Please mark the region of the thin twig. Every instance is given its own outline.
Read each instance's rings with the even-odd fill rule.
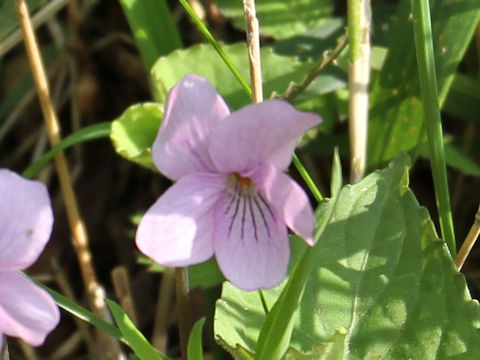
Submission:
[[[179,330],[181,351],[182,360],[187,360],[187,352],[189,335],[192,327],[191,322],[191,314],[189,290],[188,270],[187,267],[181,267],[175,268],[176,288],[176,293],[178,309],[179,326]]]
[[[291,102],[306,89],[327,66],[334,62],[334,61],[341,53],[345,48],[348,43],[348,36],[343,36],[338,42],[336,48],[332,51],[325,51],[322,59],[319,63],[308,72],[303,81],[299,84],[291,83],[283,95],[274,95],[275,98],[282,98],[290,102]]]
[[[370,0],[349,0],[349,27],[350,49],[349,76],[349,89],[350,93],[349,110],[349,132],[351,156],[350,171],[350,177],[351,183],[357,183],[362,179],[365,173],[366,164],[368,107],[368,87],[370,75],[370,25],[371,19]]]
[[[66,5],[70,0],[53,0],[49,2],[48,1],[47,5],[40,9],[32,18],[32,24],[35,29],[42,25],[47,21]],[[17,29],[4,39],[0,44],[0,58],[15,46],[22,41],[23,34],[21,29]]]
[[[63,152],[59,152],[54,159],[64,200],[68,219],[72,235],[73,245],[76,251],[84,283],[91,308],[98,315],[105,319],[109,318],[109,313],[103,300],[105,291],[98,282],[92,261],[92,256],[89,247],[89,243],[85,225],[79,211],[68,168],[67,162]],[[24,36],[25,45],[37,90],[40,103],[51,145],[54,146],[61,142],[60,128],[56,113],[52,105],[48,82],[38,47],[25,0],[15,0],[19,20]],[[106,347],[105,352],[116,358],[122,358],[118,342],[112,342],[110,338],[102,336],[101,341]]]
[[[133,295],[132,297],[130,282],[127,270],[124,266],[118,266],[112,270],[111,275],[112,280],[114,287],[115,294],[121,306],[125,311],[125,312],[130,318],[134,324],[138,325],[137,317],[133,300]]]
[[[459,271],[461,270],[465,262],[465,261],[474,245],[476,241],[480,234],[480,204],[475,217],[474,222],[457,255],[455,259],[455,263]]]
[[[255,0],[243,0],[243,4],[246,26],[246,34],[248,51],[250,70],[250,74],[252,90],[252,97],[254,102],[258,103],[263,101],[262,75],[261,66],[260,44],[259,31],[259,24],[256,15]]]

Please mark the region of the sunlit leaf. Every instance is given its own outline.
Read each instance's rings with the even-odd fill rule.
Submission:
[[[194,73],[206,77],[235,110],[251,102],[251,100],[212,47],[205,45],[196,45],[184,50],[176,51],[166,57],[160,58],[155,64],[152,69],[154,91],[158,100],[163,103],[170,88],[174,86],[185,74]],[[295,57],[280,56],[276,54],[269,48],[264,48],[261,53],[262,57],[264,88],[264,97],[269,98],[273,92],[281,94],[285,91],[290,82],[300,82],[310,68],[314,66],[313,62],[301,62]],[[315,85],[319,91],[313,92],[308,96],[316,98],[321,93],[333,92],[337,89],[345,86],[345,82],[337,70],[320,75],[315,81]],[[239,44],[224,46],[225,51],[244,78],[249,78],[249,69],[247,51],[243,42]],[[306,101],[309,97],[301,97],[301,101]]]
[[[112,122],[111,129],[111,139],[117,153],[126,158],[148,168],[155,169],[151,155],[151,147],[154,141],[163,116],[163,112],[162,108],[159,104],[151,103],[144,103],[131,106],[118,118]]]
[[[333,8],[332,0],[256,0],[256,10],[261,26],[261,33],[267,35],[280,39],[290,37],[297,34],[300,34],[319,25],[331,15]],[[244,28],[244,15],[242,1],[220,0],[215,1],[228,17],[234,18],[234,24],[240,28]]]
[[[455,356],[474,359],[480,356],[479,305],[471,299],[463,276],[459,274],[445,245],[437,236],[426,209],[420,207],[408,185],[408,159],[402,154],[387,169],[373,173],[356,185],[344,187],[334,208],[332,218],[316,246],[313,268],[297,313],[290,346],[295,349],[288,352],[293,359],[313,359],[323,345],[333,341],[332,347],[336,349],[328,359],[449,359]],[[260,300],[252,293],[247,293],[229,286],[225,287],[217,306],[216,335],[233,348],[237,343],[254,353],[261,324],[265,319]],[[264,291],[268,303],[272,304],[279,295],[279,289]],[[336,343],[335,334],[345,335],[343,343]]]

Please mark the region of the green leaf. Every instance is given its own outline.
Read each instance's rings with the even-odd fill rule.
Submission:
[[[154,360],[156,359],[163,360],[170,359],[166,356],[161,354],[150,344],[139,330],[135,326],[131,320],[121,307],[113,301],[105,298],[105,300],[122,334],[135,354],[142,360]]]
[[[203,327],[205,322],[205,318],[200,318],[194,325],[191,332],[189,337],[187,355],[188,353],[188,360],[203,360],[202,333]]]
[[[294,348],[290,348],[286,354],[286,359],[289,360],[340,360],[344,359],[344,351],[345,339],[347,334],[344,328],[340,331],[337,331],[331,339],[324,343],[318,344],[313,344],[313,349],[311,354],[305,354],[301,352]]]
[[[163,111],[161,105],[154,103],[144,103],[131,106],[118,118],[112,122],[111,129],[111,139],[117,153],[126,158],[139,164],[151,169],[155,169],[151,155],[151,147],[154,141],[163,116]]]
[[[137,43],[146,68],[150,70],[155,61],[161,56],[169,53],[174,50],[182,47],[180,35],[170,13],[166,0],[119,0],[122,6]]]
[[[314,1],[308,0],[256,0],[256,7],[257,16],[259,20],[261,33],[278,39],[287,38],[297,34],[301,34],[308,30],[318,26],[324,21],[330,17],[333,9],[333,5],[331,0],[318,0]],[[221,0],[217,0],[216,2],[229,18],[233,18],[235,25],[240,28],[245,28],[243,6],[241,1]]]
[[[321,344],[333,343],[332,356],[324,359],[423,359],[480,358],[479,307],[471,298],[462,275],[458,273],[444,242],[439,240],[427,211],[420,206],[408,186],[408,158],[401,154],[387,169],[373,173],[356,185],[343,187],[333,208],[333,214],[315,248],[314,261],[303,298],[297,311],[290,346],[289,354],[304,354],[306,359],[315,359]],[[251,352],[255,351],[260,325],[266,320],[258,296],[226,286],[217,307],[215,334],[232,348],[238,344]],[[264,291],[268,304],[275,302],[279,289]],[[335,338],[336,334],[345,334],[343,343]]]
[[[188,267],[189,281],[190,288],[193,289],[198,287],[205,288],[209,288],[221,284],[225,279],[219,268],[215,258],[213,256],[211,259],[203,263],[198,264],[194,265]]]
[[[38,172],[46,166],[55,156],[59,152],[80,143],[97,139],[109,137],[110,135],[110,128],[111,124],[108,122],[104,122],[85,127],[66,137],[58,144],[29,166],[22,174],[25,178],[34,178]]]
[[[400,151],[414,149],[422,140],[423,116],[422,107],[419,97],[419,88],[418,75],[413,37],[413,28],[410,16],[411,10],[409,0],[405,0],[400,3],[397,15],[397,22],[392,37],[388,55],[384,65],[372,88],[369,128],[368,161],[370,168],[391,160]],[[434,42],[440,104],[444,102],[459,63],[465,52],[480,18],[480,11],[477,0],[437,0],[431,2],[432,34]]]
[[[252,101],[212,47],[204,45],[196,45],[184,50],[176,51],[166,57],[160,58],[155,64],[152,69],[154,91],[158,100],[164,104],[168,90],[172,87],[186,74],[193,73],[206,77],[234,109],[241,107]],[[265,98],[269,98],[273,92],[283,93],[291,81],[297,82],[301,81],[309,68],[314,65],[310,62],[300,63],[296,57],[288,57],[276,55],[270,48],[263,48],[261,53],[263,66],[264,94]],[[247,51],[244,43],[239,43],[232,45],[225,45],[224,49],[228,56],[244,78],[248,78],[249,70]],[[320,75],[315,82],[323,85],[318,86],[334,91],[345,84],[329,73]],[[318,96],[317,92],[309,96]]]

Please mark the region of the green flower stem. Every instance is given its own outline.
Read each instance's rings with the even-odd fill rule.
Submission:
[[[293,162],[306,184],[312,194],[318,203],[322,202],[324,199],[321,193],[308,172],[296,154],[294,152],[293,157]]]
[[[266,300],[264,294],[262,290],[258,290],[259,297],[262,304],[263,309],[265,314],[268,314],[269,312],[268,306],[266,302]]]
[[[188,341],[192,327],[191,322],[191,314],[189,290],[188,273],[187,267],[180,267],[175,269],[176,287],[177,305],[178,303],[179,331],[180,343],[182,360],[187,360],[188,348]]]
[[[442,127],[440,113],[433,47],[429,4],[428,0],[411,0],[413,17],[414,34],[417,58],[420,86],[430,153],[430,160],[433,177],[436,200],[437,205],[442,236],[449,248],[451,255],[455,258],[456,252],[456,248],[454,231],[448,186],[443,141]]]

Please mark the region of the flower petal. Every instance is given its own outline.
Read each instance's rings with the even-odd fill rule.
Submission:
[[[268,100],[262,103],[251,104],[233,113],[213,131],[209,149],[211,158],[219,171],[226,172],[236,172],[240,173],[250,170],[259,163],[270,163],[283,170],[289,165],[293,151],[300,135],[320,122],[321,118],[316,114],[297,111],[294,107],[282,100]]]
[[[31,345],[36,346],[43,344],[46,337],[57,325],[60,319],[60,313],[58,307],[55,302],[49,294],[23,275],[15,271],[0,271],[0,332],[4,334],[21,338]]]
[[[259,196],[244,197],[237,193],[230,193],[226,192],[215,207],[215,222],[214,245],[215,253],[219,267],[227,279],[236,286],[247,291],[263,288],[270,288],[279,284],[286,277],[290,253],[289,243],[285,225],[280,221],[272,208]]]
[[[136,243],[139,250],[159,264],[165,266],[186,266],[202,262],[213,256],[213,207],[225,187],[226,176],[222,175],[203,173],[197,173],[184,176],[169,188],[146,213],[139,224],[136,235]]]
[[[28,180],[7,169],[0,169],[0,270],[12,270],[23,269],[34,263],[43,250],[50,237],[53,224],[53,215],[48,193],[44,184],[38,181]]]
[[[165,112],[161,126],[153,145],[152,152],[155,164],[161,173],[172,179],[177,180],[184,175],[193,172],[209,172],[215,169],[208,151],[208,142],[211,131],[221,123],[228,115],[230,111],[228,106],[223,99],[206,79],[195,75],[186,75],[171,89],[166,103]]]
[[[266,199],[279,214],[290,229],[305,240],[309,245],[313,245],[313,234],[315,226],[315,218],[308,197],[303,189],[292,179],[286,174],[278,170],[272,165],[265,164],[264,166],[259,166],[257,170],[250,175],[252,179]]]

